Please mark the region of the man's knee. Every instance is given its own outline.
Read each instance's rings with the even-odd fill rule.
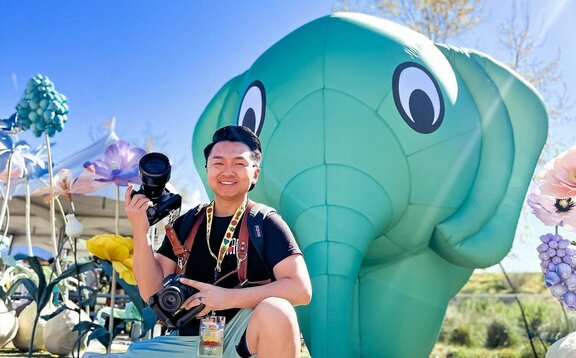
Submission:
[[[294,308],[287,300],[275,297],[271,297],[264,300],[257,305],[254,310],[253,316],[262,326],[271,327],[278,329],[294,329],[294,326],[298,326],[297,317]]]
[[[246,339],[248,348],[252,353],[256,353],[261,341],[278,344],[281,346],[291,346],[299,342],[299,330],[297,318],[294,308],[286,299],[272,297],[264,300],[254,308],[251,318],[248,325]]]

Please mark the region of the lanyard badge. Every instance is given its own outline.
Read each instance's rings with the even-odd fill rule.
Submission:
[[[224,345],[224,330],[226,317],[222,316],[217,316],[213,314],[202,318],[201,317],[200,328],[200,342],[198,346],[198,357],[222,357]]]
[[[247,201],[244,201],[237,209],[230,223],[222,240],[217,257],[212,251],[210,245],[210,236],[214,210],[214,202],[211,202],[206,211],[207,220],[206,237],[208,248],[211,255],[216,260],[215,275],[215,280],[218,278],[221,272],[221,264],[233,238],[234,233],[245,211],[247,205]]]

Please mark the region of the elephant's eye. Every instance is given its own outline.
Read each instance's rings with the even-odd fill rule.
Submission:
[[[264,86],[261,81],[254,81],[247,89],[243,96],[238,115],[237,124],[243,126],[250,128],[256,135],[259,135],[264,122],[266,102],[266,98]]]
[[[420,133],[426,134],[431,133],[438,129],[442,123],[444,112],[444,104],[442,94],[436,81],[429,71],[419,64],[412,62],[405,62],[398,66],[395,71],[393,77],[393,93],[395,104],[400,114],[407,124],[414,130]]]

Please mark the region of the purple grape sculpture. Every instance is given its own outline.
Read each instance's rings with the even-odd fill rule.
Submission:
[[[541,261],[540,265],[544,274],[545,283],[554,297],[564,304],[567,309],[576,309],[576,250],[570,247],[570,241],[557,234],[549,233],[540,237],[541,244],[536,247]]]

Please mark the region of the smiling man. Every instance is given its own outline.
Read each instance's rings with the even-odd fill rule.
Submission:
[[[169,352],[171,357],[183,356],[192,357],[199,352],[203,356],[246,357],[256,354],[260,357],[298,357],[300,349],[300,331],[293,306],[309,304],[311,297],[311,284],[303,257],[288,226],[274,210],[248,200],[248,193],[258,181],[262,153],[259,139],[250,129],[240,126],[228,126],[215,131],[211,142],[204,151],[209,186],[214,194],[213,202],[177,219],[174,225],[174,232],[179,233],[176,244],[167,236],[156,254],[147,244],[146,235],[149,227],[145,210],[153,204],[143,194],[130,197],[131,187],[127,190],[125,208],[133,229],[135,245],[134,270],[141,296],[146,300],[162,288],[162,282],[165,277],[176,272],[183,272],[182,283],[199,291],[185,300],[182,307],[189,310],[204,304],[197,316],[178,331],[179,335],[154,339],[154,344],[146,343],[133,344],[127,353],[141,357],[147,354],[157,356],[159,351]],[[223,353],[216,352],[204,344],[208,335],[223,345]],[[252,221],[252,225],[260,225],[260,231],[250,227],[248,217],[258,212],[266,213],[260,221]],[[184,265],[174,247],[190,245]],[[218,327],[209,332],[210,322],[225,323],[225,327],[219,339]],[[260,233],[256,239],[247,231]]]

